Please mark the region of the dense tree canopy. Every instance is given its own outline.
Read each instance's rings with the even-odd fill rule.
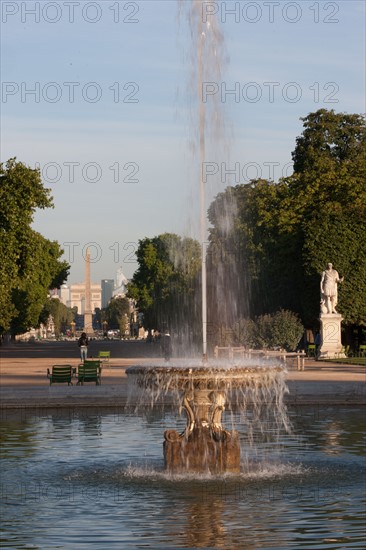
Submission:
[[[0,254],[0,332],[11,330],[12,334],[16,334],[24,332],[32,326],[37,326],[42,308],[46,300],[48,289],[54,287],[59,287],[67,277],[69,267],[67,263],[59,260],[62,252],[57,242],[48,240],[31,228],[34,213],[37,208],[45,208],[52,207],[52,200],[49,190],[43,187],[39,171],[31,169],[15,159],[11,159],[5,164],[0,164],[0,199],[2,207],[0,213],[0,231],[1,235]]]
[[[294,172],[308,175],[316,173],[327,173],[340,167],[346,162],[348,174],[360,175],[363,171],[362,165],[365,160],[365,120],[361,115],[355,114],[336,113],[332,110],[321,109],[302,119],[304,123],[304,130],[301,136],[296,139],[296,147],[292,155],[294,166]]]
[[[332,111],[320,110],[305,117],[303,135],[298,137],[293,155],[295,171],[292,176],[275,183],[264,180],[253,181],[248,185],[239,185],[218,195],[208,211],[212,226],[210,237],[211,279],[211,316],[216,319],[219,314],[216,305],[220,293],[215,282],[220,278],[232,284],[239,303],[234,305],[238,315],[252,317],[284,308],[299,313],[304,322],[311,325],[319,316],[319,290],[320,274],[330,260],[345,279],[340,291],[339,308],[346,324],[366,324],[366,256],[363,249],[366,238],[366,184],[365,173],[366,129],[365,120],[359,115],[336,114]],[[222,212],[229,209],[233,212],[230,232],[222,220]]]
[[[120,330],[120,334],[124,335],[128,327],[130,320],[130,304],[129,300],[125,297],[116,297],[111,299],[108,305],[102,312],[102,319],[108,323],[108,329],[116,329]]]
[[[39,317],[40,322],[46,324],[50,316],[52,316],[54,324],[56,338],[59,337],[61,332],[65,333],[70,327],[71,322],[75,320],[76,311],[65,305],[57,298],[48,298],[43,306],[42,310]]]
[[[215,335],[225,326],[234,327],[243,325],[249,334],[250,320],[271,318],[279,320],[279,311],[295,315],[295,322],[281,314],[281,334],[287,325],[291,340],[282,344],[292,348],[301,323],[314,328],[318,322],[320,307],[320,277],[328,262],[332,262],[337,270],[345,278],[339,293],[339,308],[346,327],[366,326],[366,256],[364,249],[366,238],[366,125],[363,117],[321,109],[303,118],[303,132],[297,139],[293,154],[294,174],[275,183],[262,179],[228,188],[217,196],[209,207],[208,216],[211,225],[207,257],[208,291],[208,336]],[[201,307],[199,266],[200,252],[198,243],[168,233],[154,238],[140,241],[137,256],[139,266],[129,287],[129,295],[144,313],[147,328],[179,327],[190,322],[195,332],[200,330]]]
[[[188,326],[191,330],[195,330],[196,314],[200,307],[196,294],[200,269],[201,254],[199,243],[193,239],[180,237],[174,234],[165,233],[151,239],[147,238],[140,241],[137,253],[137,258],[139,265],[128,288],[128,296],[135,300],[140,311],[144,313],[145,325],[147,329],[166,329],[182,331]]]

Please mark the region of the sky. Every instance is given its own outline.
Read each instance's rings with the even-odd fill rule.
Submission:
[[[189,85],[192,68],[192,34],[186,17],[191,1],[179,10],[177,0],[101,1],[74,1],[34,2],[1,1],[1,162],[13,157],[32,167],[40,167],[43,182],[54,198],[54,209],[36,211],[33,227],[45,237],[59,242],[71,267],[68,283],[84,281],[86,248],[90,250],[92,280],[113,279],[120,266],[129,279],[138,266],[135,256],[139,240],[168,232],[198,237],[199,181],[203,172],[207,183],[207,206],[215,195],[230,185],[249,182],[251,178],[262,177],[276,180],[292,172],[291,153],[302,130],[301,118],[321,108],[350,113],[365,113],[365,4],[363,0],[319,1],[200,2],[199,15],[209,33],[215,18],[224,37],[225,55],[220,79],[206,69],[201,97],[195,99]],[[217,103],[227,123],[228,147],[219,146],[208,151],[203,168],[190,150],[189,141],[195,138],[195,120],[201,100],[209,111]]]

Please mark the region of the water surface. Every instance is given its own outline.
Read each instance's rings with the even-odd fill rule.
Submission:
[[[365,410],[361,408],[304,407],[289,409],[294,431],[277,439],[271,436],[270,425],[266,434],[254,433],[255,447],[249,447],[247,432],[242,428],[242,471],[240,475],[213,476],[169,476],[164,473],[162,451],[163,431],[168,428],[181,428],[185,422],[168,411],[135,416],[117,408],[111,412],[84,410],[21,412],[4,411],[2,425],[2,545],[3,549],[106,549],[171,548],[278,549],[318,549],[365,548],[365,437],[363,429]]]

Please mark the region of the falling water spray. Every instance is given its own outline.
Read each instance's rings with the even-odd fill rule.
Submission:
[[[200,199],[200,228],[202,279],[202,322],[203,364],[189,358],[185,361],[177,360],[167,365],[155,364],[129,367],[127,371],[130,393],[127,406],[134,406],[138,409],[149,404],[153,407],[160,402],[173,404],[173,408],[180,412],[185,411],[187,419],[186,427],[182,433],[169,429],[164,432],[164,460],[166,470],[172,473],[194,472],[218,474],[227,473],[240,474],[240,444],[239,433],[235,428],[228,430],[221,424],[221,417],[225,409],[237,408],[248,423],[249,445],[253,444],[252,425],[259,425],[263,434],[270,422],[276,431],[289,428],[283,397],[287,390],[285,382],[285,369],[276,360],[269,363],[257,362],[251,357],[239,364],[234,359],[227,361],[211,360],[207,363],[207,283],[205,245],[207,241],[206,196],[218,190],[213,188],[207,189],[203,171],[204,162],[217,152],[223,153],[225,143],[224,120],[220,98],[215,95],[209,103],[204,93],[206,85],[221,81],[221,69],[224,64],[223,39],[213,13],[209,21],[203,17],[201,0],[188,1],[180,0],[180,5],[187,15],[192,47],[190,96],[192,100],[193,148],[198,164]],[[224,234],[229,234],[233,218],[234,208],[226,203],[220,221]],[[225,287],[225,301],[231,303]]]
[[[210,97],[210,103],[204,95],[204,87],[209,83],[221,81],[221,72],[225,64],[224,40],[214,13],[208,18],[203,16],[203,6],[200,0],[187,1],[179,0],[179,8],[186,13],[190,32],[191,44],[191,68],[190,91],[193,96],[191,117],[194,137],[192,141],[193,150],[198,160],[198,177],[200,193],[200,217],[201,271],[202,326],[202,347],[203,361],[207,363],[207,272],[206,268],[207,218],[206,182],[203,176],[203,168],[206,161],[208,150],[212,153],[217,149],[222,149],[225,142],[225,119],[219,97],[215,96]]]

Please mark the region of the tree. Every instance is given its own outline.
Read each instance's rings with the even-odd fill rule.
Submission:
[[[296,147],[292,155],[295,173],[311,175],[315,172],[326,174],[325,173],[338,168],[347,163],[349,173],[360,174],[364,173],[365,148],[366,141],[365,120],[363,116],[355,114],[336,113],[332,110],[321,109],[301,119],[304,123],[304,130],[301,136],[296,139]]]
[[[271,332],[271,344],[274,348],[278,346],[287,351],[295,351],[298,344],[304,332],[304,328],[297,315],[290,311],[285,310],[281,310],[272,315]]]
[[[51,314],[54,322],[55,333],[57,339],[62,331],[64,334],[74,319],[74,313],[72,309],[66,306],[57,298],[48,298],[46,302],[43,307],[39,317],[39,321],[44,324],[46,324]]]
[[[364,253],[366,206],[366,175],[365,171],[366,127],[364,118],[359,115],[350,115],[322,109],[304,118],[304,132],[297,140],[293,154],[295,173],[277,183],[261,180],[227,189],[216,197],[209,210],[209,218],[213,226],[210,231],[209,261],[212,268],[211,319],[218,319],[224,315],[226,324],[231,325],[230,313],[236,317],[254,317],[274,312],[282,308],[297,312],[308,327],[316,323],[319,315],[319,290],[320,274],[330,260],[346,278],[340,292],[339,305],[346,325],[366,324],[366,291],[365,286],[366,258]],[[227,311],[220,311],[217,304],[227,302]],[[226,213],[232,216],[231,224],[227,224]],[[234,289],[230,298],[230,289]]]
[[[128,296],[136,301],[139,311],[143,313],[146,329],[174,329],[181,332],[185,330],[196,333],[196,323],[199,315],[197,310],[199,305],[196,293],[198,286],[198,279],[200,271],[200,247],[198,242],[189,238],[182,238],[174,234],[166,233],[153,238],[146,238],[140,241],[137,253],[137,258],[139,266],[128,286]]]
[[[227,189],[215,198],[209,209],[209,219],[213,226],[210,232],[210,243],[208,259],[208,277],[210,281],[209,306],[209,318],[215,322],[219,320],[230,326],[240,317],[254,317],[284,308],[296,311],[299,282],[295,279],[299,277],[293,261],[298,249],[297,235],[291,231],[291,223],[287,234],[281,226],[287,214],[283,206],[288,198],[288,186],[284,183],[277,184],[261,179],[251,181],[250,185],[240,185]],[[231,227],[221,218],[224,211],[233,212]]]
[[[109,329],[116,329],[120,330],[120,334],[124,335],[128,327],[130,316],[130,303],[128,298],[124,297],[115,297],[109,302],[108,306],[104,309],[103,314],[103,320],[108,322]]]
[[[366,325],[366,286],[364,274],[366,270],[366,258],[364,252],[364,243],[366,239],[366,127],[365,118],[360,115],[339,113],[322,109],[303,118],[305,131],[297,140],[293,156],[295,173],[288,181],[291,198],[288,207],[297,207],[295,218],[301,245],[301,261],[305,283],[302,308],[304,318],[308,321],[318,315],[319,310],[318,295],[319,276],[330,260],[345,277],[345,282],[340,291],[339,308],[344,318],[344,324],[349,326],[353,324]]]
[[[303,256],[304,268],[308,283],[304,293],[304,299],[314,312],[319,309],[319,288],[320,274],[325,268],[328,261],[333,262],[338,270],[346,278],[339,288],[339,309],[346,325],[361,325],[366,326],[366,307],[365,303],[366,297],[366,256],[364,250],[364,245],[366,237],[366,219],[350,209],[342,209],[339,211],[335,210],[325,211],[314,214],[304,229],[304,237]]]
[[[245,346],[249,348],[256,348],[260,349],[267,348],[281,348],[291,352],[295,350],[304,332],[304,328],[297,315],[290,311],[286,310],[280,310],[274,313],[261,315],[252,320],[241,318],[231,326],[221,327],[216,336],[216,343],[222,346]]]
[[[60,286],[67,278],[69,267],[67,263],[59,260],[62,252],[57,242],[51,242],[35,231],[30,227],[33,220],[35,209],[52,207],[52,200],[49,189],[44,188],[41,179],[39,170],[32,169],[19,162],[15,158],[0,166],[0,198],[2,206],[0,217],[0,333],[10,329],[13,335],[26,331],[32,326],[37,326],[40,313],[47,297],[48,289],[53,286]]]

